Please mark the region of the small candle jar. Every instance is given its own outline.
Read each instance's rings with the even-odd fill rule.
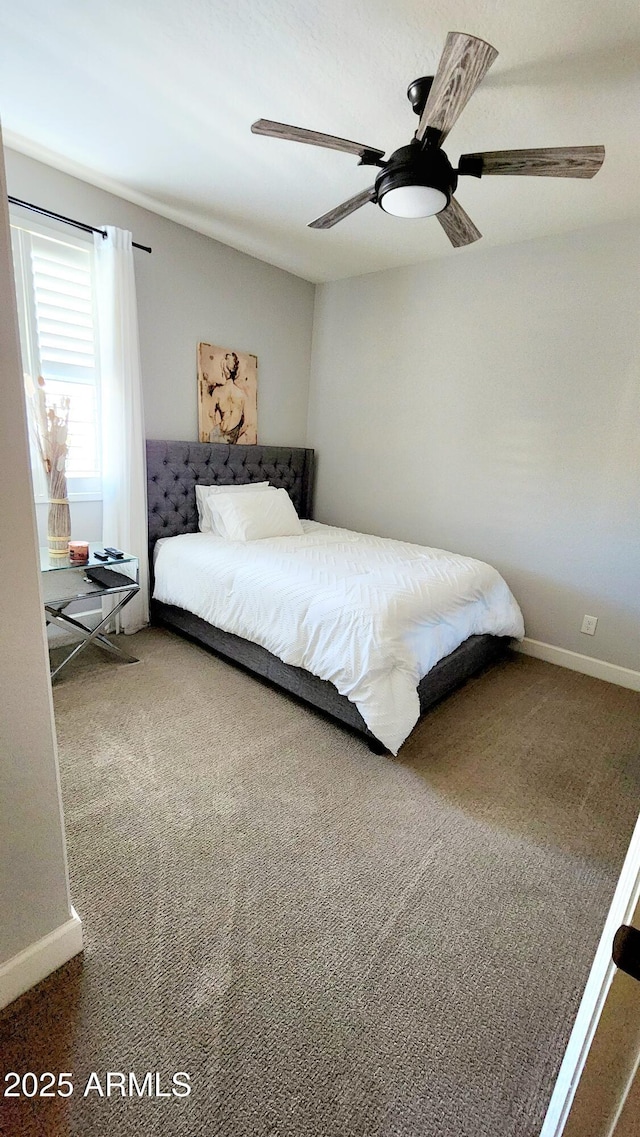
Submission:
[[[76,564],[86,564],[89,559],[89,546],[88,542],[80,541],[73,541],[68,544],[69,558],[69,562]]]

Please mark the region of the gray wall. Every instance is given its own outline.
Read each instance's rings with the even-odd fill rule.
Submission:
[[[196,344],[202,340],[251,352],[258,356],[258,432],[260,443],[305,445],[314,296],[314,285],[16,152],[6,150],[8,193],[94,225],[113,224],[130,230],[138,243],[153,246],[152,256],[137,250],[135,257],[146,431],[149,438],[197,439]],[[100,539],[99,507],[88,510],[72,506],[73,536]],[[46,538],[46,509],[37,510],[41,539]]]
[[[0,592],[0,688],[2,695],[0,702],[0,965],[67,921],[70,915],[63,828],[57,770],[57,761],[37,554],[35,522],[30,475],[22,376],[12,280],[12,270],[0,139],[0,368],[3,402],[0,418],[0,523],[2,531],[2,588]]]
[[[528,636],[637,670],[640,666],[639,320],[640,226],[617,224],[497,249],[462,252],[452,259],[325,284],[317,288],[308,442],[319,451],[317,519],[454,550],[492,562],[504,573],[523,608]],[[600,617],[595,638],[579,631],[584,613]]]
[[[203,338],[255,352],[259,359],[259,435],[262,442],[315,445],[319,462],[317,509],[320,519],[459,550],[495,563],[507,576],[522,605],[530,637],[636,669],[640,667],[638,644],[638,319],[640,228],[618,224],[498,249],[463,251],[453,259],[321,285],[316,292],[312,386],[308,389],[315,286],[21,155],[7,152],[9,192],[95,224],[110,222],[131,229],[136,240],[154,247],[153,255],[135,254],[148,437],[196,438],[195,344]],[[99,535],[99,506],[78,503],[71,511],[74,536]],[[595,638],[578,631],[584,613],[600,617]],[[45,510],[38,519],[44,537]]]

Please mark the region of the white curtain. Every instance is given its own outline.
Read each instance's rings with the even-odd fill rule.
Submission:
[[[140,591],[121,612],[119,622],[120,630],[132,634],[148,623],[148,554],[145,443],[135,280],[131,232],[105,225],[107,238],[95,233],[96,277],[102,413],[103,524],[103,542],[138,557]]]

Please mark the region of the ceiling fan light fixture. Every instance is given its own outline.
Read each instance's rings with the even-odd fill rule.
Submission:
[[[391,187],[379,198],[379,204],[384,211],[397,217],[410,218],[424,218],[438,214],[449,205],[449,198],[441,189],[431,186],[414,184]]]
[[[456,176],[447,157],[441,149],[434,147],[423,148],[420,144],[413,143],[395,151],[376,179],[376,201],[385,212],[403,218],[425,218],[442,212],[449,204],[457,182]]]

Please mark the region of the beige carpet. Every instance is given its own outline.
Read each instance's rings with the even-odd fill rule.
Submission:
[[[0,1025],[3,1069],[73,1071],[77,1093],[66,1102],[3,1103],[2,1133],[24,1137],[39,1135],[179,1137],[536,1137],[640,804],[640,695],[520,656],[476,679],[428,715],[396,760],[373,755],[360,740],[193,645],[155,629],[128,643],[143,662],[127,668],[96,652],[80,658],[54,688],[73,895],[86,932],[85,960],[73,962],[5,1012]],[[160,1071],[163,1090],[175,1070],[191,1074],[190,1098],[106,1100],[80,1096],[90,1071]]]

